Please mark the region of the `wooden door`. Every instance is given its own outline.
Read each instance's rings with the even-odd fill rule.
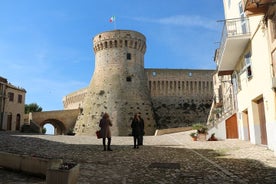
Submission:
[[[7,130],[11,130],[12,124],[12,115],[8,115],[7,118]]]
[[[229,118],[226,120],[226,138],[229,139],[233,139],[238,138],[238,133],[237,122],[237,118],[235,113],[234,115],[233,115]]]
[[[20,114],[17,114],[16,119],[16,130],[20,130]]]
[[[258,112],[260,124],[261,138],[261,144],[267,145],[267,138],[266,125],[266,121],[264,107],[264,103],[263,98],[257,101],[258,108]]]

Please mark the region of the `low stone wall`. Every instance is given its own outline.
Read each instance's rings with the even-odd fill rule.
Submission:
[[[0,152],[0,166],[4,168],[16,171],[18,171],[26,173],[43,178],[46,178],[46,183],[49,184],[73,184],[77,183],[77,179],[79,174],[79,164],[75,164],[69,169],[60,169],[61,164],[62,165],[66,165],[66,164],[65,162],[64,164],[62,159],[50,159],[46,158],[34,157],[26,155],[13,154],[13,153]]]
[[[178,127],[180,128],[176,128],[162,129],[157,129],[155,133],[155,136],[166,134],[181,132],[186,131],[192,130],[192,127]]]
[[[17,171],[20,171],[31,174],[41,177],[46,177],[47,169],[53,166],[54,165],[59,165],[63,162],[62,159],[51,159],[35,157],[30,156],[26,155],[12,154],[13,153],[0,152],[0,166],[9,169]]]

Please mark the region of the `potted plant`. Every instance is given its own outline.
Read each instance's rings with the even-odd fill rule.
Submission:
[[[198,136],[196,132],[191,132],[193,133],[190,133],[191,138],[192,136],[193,141],[197,141],[197,136]]]
[[[192,128],[197,131],[197,134],[198,140],[206,141],[206,136],[208,133],[208,129],[206,125],[199,123],[195,124],[194,124]]]

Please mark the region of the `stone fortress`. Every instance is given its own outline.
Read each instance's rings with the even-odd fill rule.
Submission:
[[[152,135],[158,129],[190,126],[195,123],[206,123],[213,97],[213,89],[212,78],[214,70],[165,69],[144,69],[144,55],[146,51],[146,40],[145,36],[138,32],[129,30],[114,30],[101,33],[95,36],[93,40],[93,48],[95,55],[95,69],[92,78],[88,87],[69,94],[63,98],[64,110],[80,108],[80,113],[75,124],[74,131],[78,134],[88,134],[93,135],[98,128],[98,124],[102,114],[105,112],[109,113],[113,123],[112,134],[122,136],[129,135],[131,131],[130,123],[135,113],[141,112],[145,122],[145,131],[146,135]]]

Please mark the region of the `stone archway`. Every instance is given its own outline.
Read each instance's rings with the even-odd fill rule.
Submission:
[[[66,129],[64,125],[64,123],[59,120],[55,119],[48,119],[44,120],[41,124],[41,128],[43,128],[45,124],[50,124],[54,127],[55,131],[54,129],[54,135],[61,135],[65,134]]]

